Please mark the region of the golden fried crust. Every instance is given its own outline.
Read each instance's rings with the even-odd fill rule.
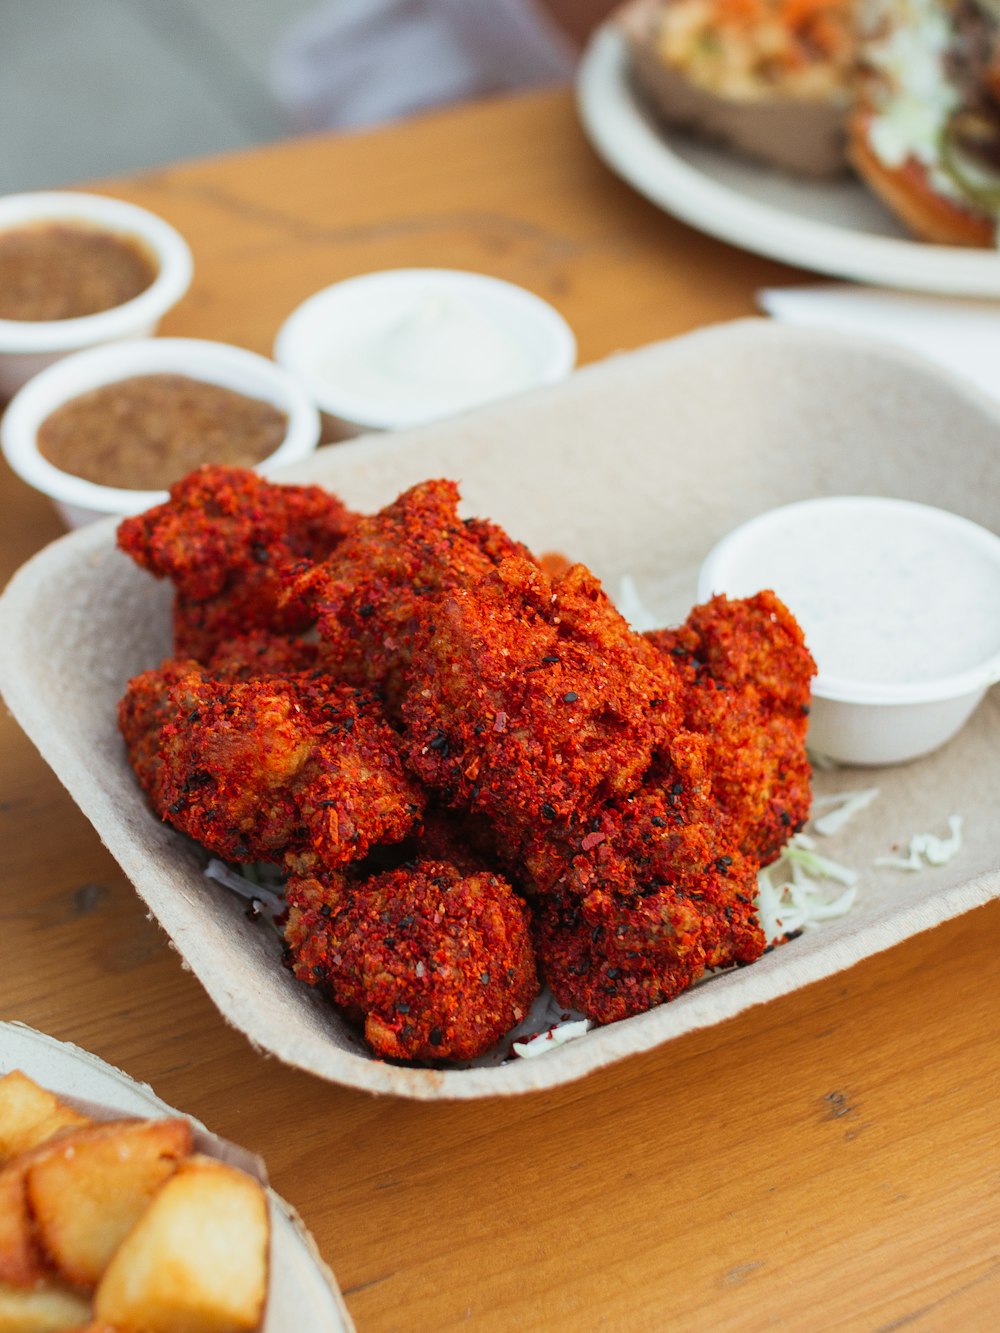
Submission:
[[[805,750],[811,683],[816,668],[797,623],[773,592],[766,591],[748,599],[730,600],[720,595],[694,610],[680,629],[650,633],[645,637],[674,662],[684,681],[684,726],[707,738],[712,791],[739,848],[765,865],[775,858],[790,836],[808,819],[811,772]]]
[[[308,609],[315,616],[329,666],[340,678],[379,689],[393,709],[402,686],[401,676],[408,668],[414,626],[424,604],[441,593],[469,585],[493,568],[499,560],[514,554],[530,560],[527,550],[486,520],[461,520],[457,515],[458,489],[451,481],[433,480],[413,487],[375,516],[363,518],[326,561],[294,570],[287,579],[286,597]]]
[[[371,698],[349,687],[335,686],[311,675],[227,682],[168,664],[131,681],[118,713],[135,771],[158,815],[229,861],[280,860],[286,848],[308,846],[317,850],[331,866],[362,858],[373,843],[399,841],[418,822],[424,795],[403,770],[398,741]]]
[[[473,587],[441,597],[423,611],[413,640],[412,668],[402,706],[410,765],[421,780],[454,806],[486,816],[516,854],[541,821],[584,821],[592,807],[637,787],[656,747],[664,742],[679,719],[679,681],[670,661],[629,630],[589,572],[577,565],[552,584],[535,564],[510,558]]]
[[[249,470],[206,465],[175,484],[166,503],[123,521],[118,528],[118,546],[156,577],[171,579],[177,592],[174,616],[176,654],[204,661],[227,639],[259,627],[277,633],[295,633],[311,623],[304,605],[283,595],[282,570],[295,561],[324,559],[356,520],[338,499],[317,487],[275,486]]]
[[[531,946],[528,909],[503,879],[488,872],[463,872],[443,861],[425,861],[354,884],[342,875],[291,875],[287,890],[290,907],[285,937],[294,973],[300,980],[323,987],[354,1021],[363,1021],[366,1038],[375,1053],[386,1059],[463,1061],[484,1053],[524,1017],[539,989]]]

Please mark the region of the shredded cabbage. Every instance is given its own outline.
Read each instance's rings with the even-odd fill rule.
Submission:
[[[533,1058],[555,1047],[584,1035],[593,1026],[588,1019],[578,1019],[559,1023],[522,1041],[514,1041],[513,1046],[514,1053],[523,1058]]]
[[[853,906],[858,894],[857,875],[852,869],[817,853],[814,839],[800,832],[792,837],[778,861],[758,872],[757,914],[768,945],[773,945],[803,930],[815,928],[820,922],[846,914]],[[838,895],[832,896],[823,881],[831,881],[847,887]]]
[[[874,865],[909,871],[918,871],[930,866],[941,866],[951,860],[962,846],[962,818],[953,814],[948,820],[950,835],[946,838],[941,838],[929,833],[917,834],[910,839],[907,857],[889,856],[875,858]]]
[[[816,798],[813,803],[814,809],[830,806],[836,807],[828,813],[812,820],[812,829],[823,836],[832,836],[841,830],[855,815],[872,804],[879,794],[879,788],[870,788],[856,791],[832,794]]]
[[[244,867],[244,872],[237,871],[221,860],[212,857],[204,871],[205,876],[218,882],[249,902],[264,910],[273,922],[286,911],[286,904],[282,895],[258,881],[263,878],[257,868],[249,865]]]

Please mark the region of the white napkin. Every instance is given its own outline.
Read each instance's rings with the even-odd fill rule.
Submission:
[[[925,357],[970,381],[981,391],[1000,401],[1000,301],[928,296],[882,289],[830,283],[813,286],[763,289],[756,296],[762,309],[777,319],[805,327],[860,334],[893,342]]]

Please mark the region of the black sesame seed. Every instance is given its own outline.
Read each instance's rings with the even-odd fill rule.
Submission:
[[[560,658],[555,655],[547,655],[542,657],[542,662],[546,664],[554,664],[559,662]]]
[[[579,696],[575,691],[570,691],[563,695],[563,701],[569,703],[573,703],[578,700]]]
[[[541,806],[541,812],[544,817],[551,820],[556,818],[556,810],[552,805],[546,802]]]
[[[654,816],[650,819],[652,824],[657,827],[665,827],[666,821],[660,816]]]
[[[404,1002],[400,1002],[396,1004],[396,1011],[404,1015],[410,1013],[410,1006]]]
[[[435,1028],[430,1031],[429,1038],[430,1044],[437,1046],[441,1045],[443,1042],[443,1033],[439,1028]]]
[[[370,617],[374,614],[375,608],[371,603],[364,603],[359,609],[358,613],[361,617],[366,619]]]

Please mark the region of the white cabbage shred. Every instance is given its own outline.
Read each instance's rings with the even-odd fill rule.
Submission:
[[[879,796],[879,788],[870,788],[852,792],[844,792],[818,797],[813,801],[813,809],[822,809],[830,806],[835,807],[826,814],[812,820],[813,830],[823,836],[832,836],[841,830],[855,815],[868,807]]]
[[[537,1033],[523,1041],[514,1041],[513,1052],[521,1058],[533,1058],[569,1041],[584,1035],[593,1026],[588,1019],[575,1019],[556,1024],[545,1031]]]
[[[757,914],[768,945],[776,944],[788,936],[817,926],[823,921],[844,915],[851,909],[857,897],[857,874],[851,869],[816,852],[814,839],[802,832],[792,837],[778,861],[758,872]],[[844,891],[832,895],[829,883],[839,884]]]
[[[944,865],[952,859],[962,845],[962,818],[956,814],[948,818],[949,836],[944,839],[929,833],[916,834],[910,839],[907,857],[885,856],[876,858],[874,862],[876,866],[915,872],[926,868]]]

